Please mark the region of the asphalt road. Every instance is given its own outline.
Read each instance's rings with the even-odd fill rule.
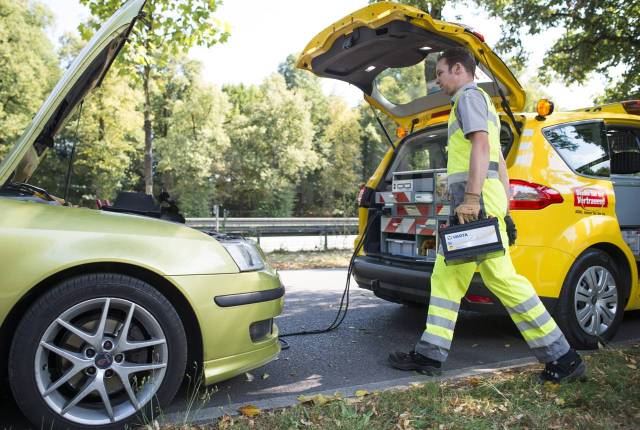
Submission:
[[[395,380],[406,377],[408,373],[388,367],[386,359],[390,351],[411,349],[424,329],[426,309],[390,303],[377,298],[370,291],[361,289],[352,280],[351,299],[347,317],[339,328],[329,333],[285,338],[291,347],[281,352],[279,359],[251,372],[253,378],[242,375],[218,385],[206,407],[253,403],[266,399],[289,395],[297,395],[329,390],[339,391],[348,387]],[[493,363],[523,358],[532,357],[527,346],[508,316],[460,312],[451,354],[443,369],[451,370],[480,366],[489,367]],[[281,333],[326,327],[334,319],[346,278],[346,269],[322,270],[280,271],[281,276],[286,287],[285,311],[277,321]],[[640,339],[640,312],[628,313],[615,341]],[[170,411],[178,411],[185,400],[180,398]]]
[[[385,363],[389,351],[411,349],[424,328],[425,309],[389,303],[376,298],[370,291],[359,289],[353,281],[349,311],[343,325],[330,333],[285,338],[291,347],[282,352],[277,360],[251,372],[221,383],[205,392],[201,391],[195,396],[190,390],[184,390],[166,412],[177,416],[186,409],[189,402],[195,402],[191,409],[198,409],[212,416],[241,404],[249,404],[322,391],[346,391],[355,386],[392,382],[412,375],[391,368]],[[511,320],[506,316],[462,312],[459,317],[451,354],[443,370],[449,371],[477,366],[488,368],[494,363],[531,357],[526,344],[520,337]],[[282,333],[326,327],[334,318],[345,282],[346,269],[322,270],[281,271],[281,276],[287,289],[284,314],[276,321]],[[640,340],[640,311],[627,314],[615,341]],[[22,428],[24,420],[9,401],[3,400],[0,410],[1,423],[7,427]]]

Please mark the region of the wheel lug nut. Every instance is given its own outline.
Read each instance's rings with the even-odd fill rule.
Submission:
[[[96,371],[96,368],[92,366],[87,369],[87,373],[90,375],[95,375]]]
[[[124,359],[124,355],[122,354],[117,354],[114,358],[115,362],[118,363],[122,363]]]
[[[96,353],[94,349],[90,348],[85,351],[85,355],[87,358],[91,358],[95,357]]]
[[[105,372],[105,376],[106,378],[110,378],[112,377],[114,373],[113,370],[109,369],[108,368]]]
[[[113,343],[110,341],[108,340],[103,342],[103,349],[107,351],[113,349]]]

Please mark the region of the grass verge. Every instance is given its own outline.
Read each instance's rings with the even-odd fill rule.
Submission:
[[[480,377],[475,376],[452,381],[430,382],[415,385],[406,389],[372,393],[358,392],[356,398],[325,397],[319,396],[301,399],[306,403],[289,408],[272,411],[261,411],[254,407],[245,407],[243,413],[251,416],[223,417],[213,424],[181,428],[218,429],[396,429],[402,430],[423,429],[623,429],[639,428],[640,420],[640,372],[637,365],[640,360],[640,344],[617,349],[605,349],[586,357],[588,368],[587,380],[563,385],[537,384],[537,375],[543,366],[534,366],[515,370],[503,371]]]
[[[277,251],[266,254],[267,259],[271,266],[280,270],[308,269],[325,268],[347,268],[353,251],[349,250],[330,250],[328,251],[309,251],[293,252]]]

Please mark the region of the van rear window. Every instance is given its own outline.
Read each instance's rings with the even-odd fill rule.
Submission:
[[[544,136],[559,153],[569,167],[579,174],[600,177],[610,177],[610,160],[607,142],[602,121],[574,124],[568,124],[543,130]]]
[[[409,138],[402,144],[387,174],[386,181],[390,182],[393,176],[393,172],[441,169],[446,168],[447,160],[446,145],[447,147],[447,131],[446,127],[440,127],[436,129],[427,130]]]

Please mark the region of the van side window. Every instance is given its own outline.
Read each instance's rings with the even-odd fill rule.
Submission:
[[[640,128],[616,126],[607,126],[607,137],[611,153],[611,175],[629,175],[640,176]]]
[[[584,123],[564,125],[543,130],[544,136],[559,153],[566,163],[578,174],[600,177],[610,177],[610,159],[608,146],[602,121]]]
[[[501,150],[504,158],[506,159],[511,148],[513,143],[514,136],[512,131],[509,125],[505,122],[501,122],[500,136],[500,140]]]

